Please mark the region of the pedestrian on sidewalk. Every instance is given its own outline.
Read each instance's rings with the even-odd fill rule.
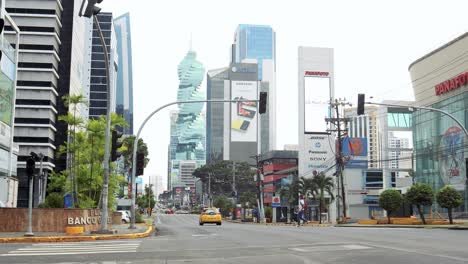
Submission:
[[[256,223],[258,222],[258,216],[259,212],[257,207],[254,207],[252,211],[253,217],[253,222]]]
[[[304,224],[309,222],[308,219],[305,218],[305,211],[306,205],[303,194],[302,196],[301,194],[299,201],[298,216],[298,222],[299,226],[302,220]]]
[[[300,225],[299,214],[299,210],[298,206],[295,206],[294,208],[293,217],[293,221],[297,222],[296,223],[296,227],[299,227]]]

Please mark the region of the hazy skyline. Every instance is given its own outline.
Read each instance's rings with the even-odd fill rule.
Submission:
[[[207,70],[228,66],[230,48],[237,24],[258,24],[271,25],[276,32],[277,76],[277,148],[282,149],[284,144],[297,144],[298,125],[297,70],[297,46],[329,47],[335,49],[335,94],[354,103],[358,93],[362,92],[377,99],[412,100],[414,96],[407,67],[415,60],[464,33],[468,30],[466,19],[467,1],[290,1],[272,1],[258,0],[254,1],[240,0],[235,2],[218,0],[192,1],[104,0],[101,6],[104,12],[113,12],[116,17],[130,11],[132,33],[134,82],[134,122],[135,134],[145,117],[159,106],[176,100],[178,84],[177,66],[189,50],[191,35],[193,49]],[[169,110],[165,110],[155,116],[145,127],[142,137],[149,146],[150,162],[145,173],[161,175],[166,183],[167,171],[167,148],[169,141]],[[201,89],[206,92],[206,74]]]

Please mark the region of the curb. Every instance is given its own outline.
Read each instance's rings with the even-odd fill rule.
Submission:
[[[262,223],[244,222],[240,222],[225,220],[226,222],[238,224],[254,225],[269,226],[291,226],[289,227],[295,226],[295,224],[279,223]],[[303,224],[305,225],[301,225],[301,227],[329,227],[333,225],[331,224]]]
[[[97,235],[75,236],[61,236],[39,237],[26,237],[4,238],[0,238],[0,244],[3,243],[42,243],[65,242],[74,242],[89,241],[108,240],[127,239],[131,239],[144,238],[150,236],[155,229],[152,225],[147,225],[147,230],[142,233],[127,234],[107,235]]]
[[[334,226],[337,227],[341,227],[362,228],[398,228],[419,229],[441,229],[460,230],[468,230],[468,226],[464,227],[465,226],[441,226],[421,225],[354,225],[338,224]]]

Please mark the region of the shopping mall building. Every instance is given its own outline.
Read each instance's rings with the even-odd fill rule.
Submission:
[[[413,118],[415,171],[416,181],[430,184],[436,191],[446,185],[450,185],[460,191],[464,198],[464,204],[455,211],[468,213],[468,184],[467,180],[468,150],[468,139],[462,127],[445,114],[432,111],[420,110],[414,112]],[[436,108],[447,112],[454,116],[466,128],[468,124],[468,32],[413,62],[409,67],[415,99],[415,105]],[[436,209],[440,212],[444,211],[436,205]]]

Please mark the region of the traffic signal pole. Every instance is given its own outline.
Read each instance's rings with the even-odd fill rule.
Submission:
[[[130,229],[135,229],[135,205],[136,199],[135,191],[136,184],[135,186],[137,155],[138,141],[140,137],[142,131],[147,122],[157,113],[163,109],[173,105],[185,104],[200,103],[208,103],[206,102],[215,103],[227,103],[250,102],[258,102],[257,106],[261,110],[265,110],[266,100],[266,96],[263,96],[261,92],[260,97],[261,100],[247,100],[243,99],[229,100],[199,100],[177,101],[166,104],[158,108],[154,111],[144,120],[137,133],[134,140],[132,160],[132,176],[131,209],[131,220]],[[257,111],[261,114],[265,111]]]

